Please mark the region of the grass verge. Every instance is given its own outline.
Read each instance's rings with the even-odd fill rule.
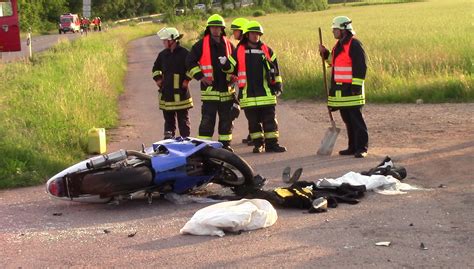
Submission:
[[[62,41],[50,50],[36,55],[31,63],[23,62],[0,65],[0,79],[3,83],[0,93],[0,129],[0,188],[7,188],[32,185],[42,183],[53,172],[57,171],[84,157],[87,143],[87,130],[95,126],[109,128],[115,126],[118,120],[117,99],[123,88],[123,79],[127,68],[126,47],[127,42],[136,38],[152,34],[156,31],[156,25],[117,28],[104,33],[90,35],[72,42]]]

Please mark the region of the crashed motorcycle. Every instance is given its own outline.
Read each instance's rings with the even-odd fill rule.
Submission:
[[[239,188],[258,188],[264,185],[262,181],[258,182],[258,176],[254,176],[254,172],[247,162],[234,153],[223,149],[220,142],[203,140],[195,138],[183,138],[179,137],[159,141],[146,148],[142,145],[142,151],[128,150],[121,150],[111,153],[93,157],[78,163],[66,169],[49,179],[46,185],[47,193],[54,198],[79,202],[102,203],[131,199],[141,194],[147,197],[150,204],[154,194],[163,195],[170,192],[180,194],[188,193],[212,183],[220,184],[225,187],[230,187],[235,191]]]

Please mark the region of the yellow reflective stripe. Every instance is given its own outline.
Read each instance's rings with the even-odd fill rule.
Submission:
[[[277,56],[276,58],[276,53],[273,53],[272,57],[271,55],[271,60],[272,62],[276,60]]]
[[[220,97],[218,96],[201,96],[201,100],[204,101],[220,101]]]
[[[235,59],[231,56],[229,56],[228,59],[232,66],[236,66],[237,63]]]
[[[277,131],[273,132],[265,132],[264,137],[267,138],[278,138],[279,136],[279,132]]]
[[[363,105],[365,104],[365,100],[360,100],[358,101],[342,102],[338,102],[328,101],[328,106],[331,107],[343,107],[358,106]]]
[[[201,66],[201,70],[211,70],[212,69],[212,65],[201,65],[200,68]]]
[[[276,76],[275,78],[275,82],[278,82],[282,83],[282,77],[280,76]]]
[[[291,192],[286,188],[278,188],[274,189],[274,192],[279,196],[283,198],[290,197],[294,195],[292,192]]]
[[[277,104],[277,101],[276,96],[263,96],[259,97],[251,97],[243,98],[240,100],[240,104],[241,108],[253,106],[257,106],[270,105]]]
[[[219,134],[218,139],[220,141],[231,141],[232,139],[232,134],[224,135]]]
[[[364,79],[356,78],[352,78],[352,84],[355,85],[363,86],[364,84],[365,79],[364,81]]]
[[[261,132],[256,132],[254,133],[250,133],[251,140],[252,139],[257,139],[265,137],[263,136],[265,135]]]
[[[341,107],[356,106],[365,104],[365,93],[363,87],[362,89],[362,94],[353,96],[342,96],[341,91],[342,90],[336,90],[335,92],[335,96],[329,96],[328,99],[328,106],[333,107]]]
[[[157,75],[162,75],[162,71],[158,70],[156,72],[155,70],[152,74],[152,77],[159,76]]]
[[[196,66],[190,70],[189,71],[190,77],[194,77],[197,73],[201,72],[201,70],[199,66]]]
[[[174,94],[174,101],[176,102],[180,102],[181,101],[180,94]]]
[[[229,69],[224,69],[223,67],[222,71],[226,73],[233,73],[234,71],[234,66],[232,65],[230,65]]]
[[[160,109],[167,110],[176,110],[189,108],[193,107],[193,103],[192,98],[190,98],[185,100],[177,102],[168,102],[161,100],[160,99],[159,105]]]
[[[212,136],[204,136],[198,135],[197,138],[199,139],[208,140],[212,140]]]
[[[180,87],[179,83],[180,79],[180,75],[178,74],[173,74],[173,88],[175,89],[179,89]]]

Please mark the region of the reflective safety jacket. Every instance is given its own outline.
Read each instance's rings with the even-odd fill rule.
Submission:
[[[281,90],[282,79],[280,75],[276,55],[268,46],[260,42],[256,48],[251,48],[245,43],[241,43],[233,53],[228,62],[223,66],[223,70],[228,73],[236,74],[238,78],[238,85],[240,90],[238,95],[241,108],[261,106],[276,105],[277,101],[275,93],[275,90]]]
[[[224,56],[229,57],[234,47],[228,39],[224,35],[219,43],[213,40],[209,34],[195,44],[193,46],[189,55],[186,60],[186,64],[189,74],[197,80],[201,80],[204,76],[210,78],[213,82],[211,86],[207,86],[201,83],[201,101],[217,101],[224,102],[233,100],[235,91],[234,88],[230,87],[230,76],[223,72],[218,57]]]
[[[365,53],[360,42],[352,36],[348,36],[347,38],[339,40],[334,47],[329,58],[331,62],[332,70],[331,86],[328,99],[328,106],[335,108],[360,106],[365,104],[365,100],[364,83],[367,69]]]
[[[175,110],[188,109],[194,106],[190,93],[189,88],[183,88],[182,85],[184,80],[191,80],[191,77],[187,76],[186,71],[185,60],[189,53],[188,50],[182,47],[179,45],[172,51],[169,49],[162,50],[158,55],[152,69],[152,76],[155,81],[162,79],[162,86],[160,92],[159,108],[163,110]]]

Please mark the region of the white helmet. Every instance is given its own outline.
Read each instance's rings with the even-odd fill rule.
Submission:
[[[166,27],[157,32],[158,37],[162,40],[177,40],[181,38],[182,38],[183,35],[179,33],[177,29],[172,27]]]
[[[348,30],[354,35],[355,35],[355,31],[353,29],[352,24],[352,20],[349,18],[345,16],[338,16],[333,19],[332,26],[333,29],[337,29]]]

